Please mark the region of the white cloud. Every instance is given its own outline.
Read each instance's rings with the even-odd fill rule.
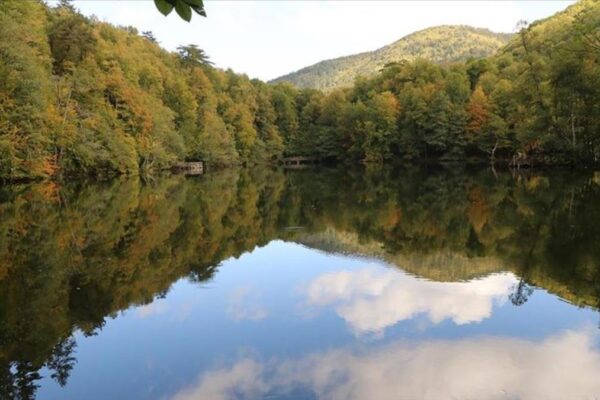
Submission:
[[[379,333],[401,321],[410,319],[419,314],[426,314],[430,321],[436,324],[448,319],[459,325],[481,321],[491,315],[493,305],[505,302],[517,279],[510,273],[497,274],[467,282],[440,282],[426,281],[396,270],[363,269],[356,271],[343,271],[324,274],[312,281],[307,288],[307,301],[310,306],[335,306],[337,314],[342,318],[358,333]]]
[[[453,341],[437,340],[418,343],[403,341],[384,346],[367,353],[358,353],[345,350],[337,350],[293,360],[264,364],[245,358],[231,367],[205,373],[197,384],[174,396],[175,400],[254,398],[282,398],[293,389],[303,388],[316,394],[318,399],[331,400],[376,399],[380,400],[417,399],[514,399],[531,400],[596,399],[600,391],[600,354],[596,346],[597,336],[589,332],[568,331],[539,342],[512,338],[478,338]]]
[[[236,321],[247,320],[261,320],[266,318],[268,314],[267,310],[262,306],[258,302],[254,295],[255,294],[250,287],[241,287],[234,290],[230,296],[227,313],[230,317]]]

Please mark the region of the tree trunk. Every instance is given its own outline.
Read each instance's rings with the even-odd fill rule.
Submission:
[[[572,140],[572,146],[574,150],[576,146],[576,138],[575,123],[575,119],[573,111],[571,111],[571,122]]]
[[[497,138],[493,148],[492,149],[490,153],[490,161],[493,166],[495,163],[495,153],[498,147],[498,140]]]

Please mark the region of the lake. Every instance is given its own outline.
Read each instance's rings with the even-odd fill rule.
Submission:
[[[470,170],[442,168],[351,170],[328,168],[289,171],[265,169],[216,171],[200,177],[164,176],[146,182],[126,178],[103,182],[38,183],[0,187],[0,397],[8,399],[446,399],[589,399],[600,397],[600,174],[591,172]]]

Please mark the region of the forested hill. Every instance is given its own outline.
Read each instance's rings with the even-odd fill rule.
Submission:
[[[330,90],[300,89],[287,83],[269,84],[212,66],[206,54],[197,46],[183,46],[173,53],[161,48],[150,32],[141,33],[133,28],[117,27],[80,15],[66,1],[51,9],[40,0],[1,0],[0,5],[0,181],[80,175],[152,174],[182,160],[205,160],[211,167],[276,162],[285,156],[306,156],[323,160],[369,164],[430,161],[535,163],[582,165],[600,165],[600,0],[582,0],[550,18],[524,26],[513,39],[493,56],[444,65],[423,59],[388,63],[372,78],[358,78],[352,87]]]
[[[177,53],[163,51],[150,31],[142,33],[131,27],[116,27],[82,15],[67,1],[51,9],[40,0],[1,0],[0,5],[0,179],[16,180],[64,175],[104,175],[149,173],[166,168],[181,160],[204,160],[214,166],[268,161],[282,153],[283,144],[276,125],[270,90],[266,83],[250,80],[247,76],[214,68],[203,51],[195,46],[182,46]]]
[[[419,31],[406,36],[395,42],[377,50],[323,61],[300,70],[275,79],[271,82],[289,82],[301,88],[313,88],[325,90],[337,87],[351,86],[357,76],[374,76],[388,63],[421,58],[437,63],[442,64],[458,61],[465,61],[471,58],[480,58],[490,56],[508,42],[513,34],[495,33],[489,30],[467,26],[438,26]]]

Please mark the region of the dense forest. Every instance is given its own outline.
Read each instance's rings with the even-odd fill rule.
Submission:
[[[51,181],[0,187],[0,346],[0,398],[34,399],[39,378],[45,374],[64,386],[76,361],[76,343],[72,334],[96,335],[110,318],[133,305],[144,305],[166,294],[173,283],[184,276],[200,285],[214,276],[223,260],[238,256],[277,239],[301,243],[317,249],[379,257],[414,274],[438,281],[462,281],[501,271],[511,271],[522,280],[510,297],[517,306],[526,301],[533,284],[580,306],[600,307],[600,175],[589,172],[540,175],[529,171],[492,173],[489,168],[468,172],[455,168],[422,169],[409,167],[398,174],[396,169],[385,168],[378,171],[349,171],[344,168],[285,172],[271,168],[225,169],[196,180],[178,176],[159,177],[150,184],[124,178],[82,184],[78,179],[59,186]]]
[[[303,155],[320,159],[377,164],[400,161],[505,161],[571,164],[598,163],[600,152],[600,0],[583,0],[552,17],[523,27],[517,35],[494,56],[443,66],[421,59],[388,63],[375,78],[358,78],[353,87],[325,93],[314,89],[299,89],[287,84],[272,85],[213,67],[206,53],[196,46],[182,46],[175,54],[162,49],[151,32],[140,33],[130,27],[118,28],[80,14],[66,0],[51,9],[40,0],[29,1],[7,0],[0,2],[0,177],[5,181],[71,175],[149,174],[168,167],[178,160],[204,160],[211,166],[240,165],[275,162],[285,155]]]
[[[311,88],[325,90],[352,86],[356,76],[371,77],[377,75],[386,64],[402,60],[426,59],[437,64],[446,64],[491,56],[507,43],[513,34],[495,33],[489,30],[467,26],[437,26],[419,31],[406,36],[393,43],[376,50],[319,62],[295,72],[274,79],[271,83],[288,82],[300,88]]]

